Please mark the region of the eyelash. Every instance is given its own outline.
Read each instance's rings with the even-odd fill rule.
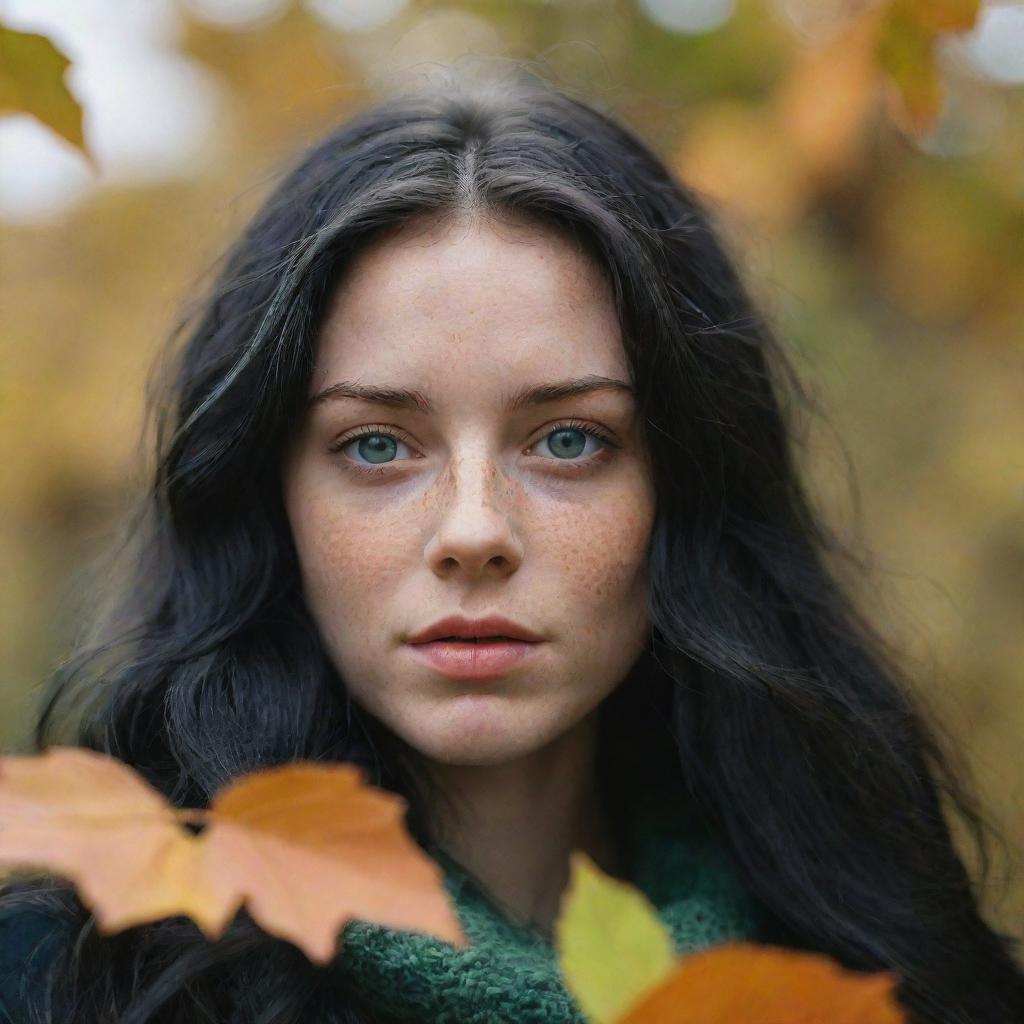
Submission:
[[[584,461],[565,461],[564,466],[570,473],[585,471],[604,461],[611,449],[621,448],[604,430],[575,419],[570,419],[554,424],[541,440],[561,430],[570,429],[577,430],[600,441],[604,446]],[[363,436],[372,435],[381,435],[393,437],[407,444],[412,444],[402,433],[394,428],[383,425],[370,424],[359,428],[336,441],[329,446],[329,452],[337,453],[353,441]],[[389,471],[390,463],[371,467],[346,459],[346,467],[351,471],[364,476],[379,476]]]

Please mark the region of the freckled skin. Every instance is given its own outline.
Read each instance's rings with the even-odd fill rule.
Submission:
[[[296,543],[306,600],[329,654],[356,701],[430,760],[449,765],[499,765],[529,756],[574,731],[628,673],[648,639],[646,559],[656,500],[629,393],[597,392],[508,414],[501,396],[524,386],[594,374],[630,380],[612,297],[598,268],[571,241],[543,226],[505,220],[442,221],[423,214],[373,241],[355,256],[335,293],[319,337],[310,394],[340,379],[418,389],[437,405],[430,415],[345,399],[318,406],[295,428],[281,468],[285,506]],[[530,660],[500,679],[451,681],[420,662],[403,642],[408,635],[445,615],[498,612],[543,635]],[[331,443],[365,424],[396,432],[397,448],[381,476],[361,477],[345,466],[369,463],[358,438],[332,454]],[[601,462],[593,459],[603,442],[586,438],[586,452],[564,460],[546,444],[558,422],[571,418],[604,429],[620,446]],[[592,466],[576,475],[565,469],[567,460]]]

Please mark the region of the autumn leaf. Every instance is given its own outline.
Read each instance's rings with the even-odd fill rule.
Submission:
[[[775,108],[788,142],[796,147],[803,170],[815,181],[826,180],[842,173],[859,159],[863,134],[863,123],[879,90],[879,76],[883,76],[889,115],[900,129],[922,137],[931,130],[942,106],[943,88],[936,52],[941,33],[968,31],[978,18],[979,0],[891,0],[883,4],[870,4],[824,45],[809,49],[795,61],[776,93]]]
[[[895,0],[897,6],[901,6],[906,13],[924,27],[934,32],[956,32],[969,31],[974,25],[981,9],[981,0]]]
[[[461,947],[468,943],[443,889],[441,870],[410,838],[403,827],[404,799],[366,785],[359,766],[300,762],[251,773],[224,788],[205,811],[174,808],[131,769],[115,759],[86,749],[54,747],[40,756],[0,757],[0,867],[42,867],[72,880],[95,914],[99,930],[106,934],[172,915],[190,916],[210,940],[219,936],[244,902],[263,930],[292,942],[316,962],[325,963],[334,955],[339,930],[352,918],[434,935]],[[189,820],[205,822],[205,830],[196,836],[182,826]]]
[[[441,869],[419,849],[403,829],[404,799],[363,784],[362,770],[349,763],[331,766],[296,763],[277,769],[253,773],[225,788],[211,804],[207,877],[217,889],[228,889],[239,872],[245,879],[249,910],[265,929],[290,940],[321,961],[331,958],[338,927],[353,916],[394,929],[424,931],[457,945],[469,944],[443,890]]]
[[[571,857],[571,877],[555,925],[555,943],[566,986],[591,1024],[905,1024],[905,1017],[894,998],[895,978],[889,973],[866,974],[847,971],[828,957],[749,943],[726,943],[700,953],[676,956],[668,930],[642,892],[634,886],[606,875],[580,850]]]
[[[583,851],[575,851],[570,857],[570,882],[563,897],[560,913],[555,923],[555,939],[560,961],[560,968],[568,989],[588,1019],[595,1024],[610,1024],[640,995],[659,983],[674,970],[675,954],[670,936],[645,895],[634,886],[614,879],[600,871]]]
[[[23,112],[32,115],[80,150],[93,162],[84,142],[82,109],[65,84],[65,73],[70,61],[49,38],[41,34],[15,30],[0,24],[0,112]]]
[[[921,136],[926,135],[938,115],[942,100],[942,85],[934,54],[934,34],[928,31],[915,19],[909,16],[902,4],[893,4],[888,11],[876,51],[878,63],[890,77],[895,93],[890,91],[888,99],[890,114],[905,131]]]
[[[977,18],[978,0],[884,0],[855,6],[840,29],[819,45],[800,48],[768,104],[721,102],[694,114],[678,158],[679,173],[699,192],[747,220],[755,221],[781,235],[821,192],[863,163],[866,125],[882,96],[889,117],[902,132],[922,137],[931,131],[942,106],[943,86],[936,52],[942,33],[969,29]]]
[[[826,956],[746,943],[729,943],[682,958],[677,969],[663,984],[640,1000],[619,1020],[618,1024],[905,1024],[906,1018],[895,998],[896,979],[886,972],[867,974],[846,970]]]
[[[775,94],[773,105],[786,142],[808,183],[818,185],[841,176],[858,163],[862,153],[866,119],[878,95],[878,72],[874,52],[881,27],[882,10],[873,6],[825,44],[807,49],[796,58]]]
[[[887,97],[890,115],[905,130],[919,136],[925,136],[932,128],[942,106],[943,87],[936,51],[941,32],[967,31],[974,25],[979,11],[979,0],[892,0],[887,9],[876,49],[876,58],[880,67],[889,76],[892,86]]]

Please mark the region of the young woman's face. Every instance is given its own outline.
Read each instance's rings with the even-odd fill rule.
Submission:
[[[329,654],[355,701],[429,759],[447,764],[494,765],[530,754],[582,723],[629,672],[648,639],[646,556],[656,502],[651,475],[641,443],[613,299],[597,267],[575,245],[546,228],[502,221],[448,222],[421,216],[378,238],[349,264],[320,335],[310,399],[332,387],[333,395],[312,402],[289,447],[282,468],[283,496],[298,552],[306,600]],[[455,678],[409,643],[411,637],[446,616],[480,617],[497,614],[528,628],[541,640],[518,648],[521,659],[484,678]],[[547,400],[512,401],[542,388],[592,378],[622,383]],[[344,384],[413,393],[423,408],[346,396]],[[482,666],[489,655],[462,647],[461,659]]]

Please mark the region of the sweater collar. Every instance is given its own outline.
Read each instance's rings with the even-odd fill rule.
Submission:
[[[384,1024],[513,1024],[585,1024],[585,1020],[563,984],[553,944],[536,929],[511,921],[459,862],[442,853],[435,857],[444,874],[444,884],[471,944],[465,950],[421,933],[399,931],[362,921],[351,921],[344,931],[336,967],[354,987],[370,1009]],[[726,851],[715,840],[693,808],[675,793],[646,794],[631,806],[625,833],[633,883],[645,893],[669,931],[678,954],[692,952],[719,942],[758,938],[757,906],[740,881]]]

